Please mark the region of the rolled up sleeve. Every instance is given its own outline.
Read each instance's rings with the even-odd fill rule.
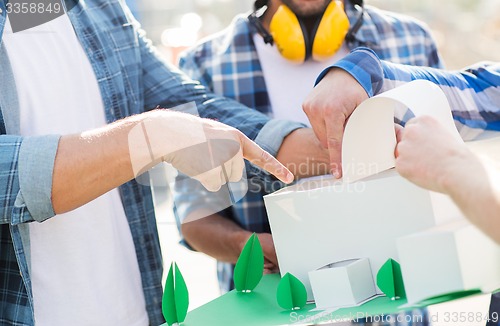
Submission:
[[[265,150],[271,154],[271,155],[276,156],[279,149],[285,137],[289,135],[293,131],[300,128],[305,128],[306,126],[300,123],[284,120],[269,120],[262,128],[255,139],[255,142]]]
[[[20,196],[16,201],[16,207],[24,203],[33,219],[40,222],[45,220],[55,215],[51,200],[52,184],[52,180],[55,158],[57,151],[60,136],[56,135],[49,135],[38,137],[26,137],[21,145],[19,153],[19,176]]]

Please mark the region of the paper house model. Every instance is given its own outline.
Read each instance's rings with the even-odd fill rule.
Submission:
[[[377,294],[370,266],[369,260],[365,258],[362,259],[354,259],[327,265],[315,271],[309,272],[309,277],[313,294],[315,299],[316,307],[320,309],[331,307],[353,306]]]
[[[339,262],[359,257],[369,257],[374,280],[378,270],[389,257],[397,259],[396,238],[427,229],[435,225],[431,201],[429,192],[419,188],[400,176],[393,169],[354,184],[345,184],[331,179],[315,179],[286,188],[265,197],[266,206],[281,273],[290,272],[303,282],[308,292],[308,301],[313,299],[308,273],[333,262]]]
[[[432,297],[452,292],[476,289],[490,286],[498,286],[500,282],[500,247],[477,228],[465,220],[461,220],[432,228],[426,231],[404,237],[398,240],[397,244],[408,303],[414,303]]]
[[[411,108],[415,115],[426,114],[440,115],[449,130],[459,137],[453,122],[450,108],[442,91],[434,84],[416,81],[366,100],[352,114],[346,126],[343,140],[342,157],[343,180],[335,180],[330,177],[324,177],[308,179],[264,197],[281,273],[290,272],[303,282],[308,292],[308,300],[314,299],[308,273],[331,263],[364,257],[369,259],[374,280],[378,270],[389,257],[399,260],[395,241],[400,237],[422,231],[436,225],[431,193],[409,182],[392,169],[395,163],[394,150],[396,142],[393,123],[394,112]]]

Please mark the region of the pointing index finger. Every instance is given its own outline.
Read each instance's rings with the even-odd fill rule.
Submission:
[[[241,144],[243,151],[243,155],[247,160],[272,174],[280,180],[285,183],[291,183],[294,179],[293,174],[282,164],[270,154],[262,149],[261,147],[249,139],[245,135],[241,135]]]

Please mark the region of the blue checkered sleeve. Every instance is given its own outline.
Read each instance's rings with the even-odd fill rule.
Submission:
[[[450,104],[457,127],[463,138],[467,140],[476,136],[483,130],[491,130],[500,131],[500,64],[488,62],[479,63],[459,71],[450,72],[438,69],[411,66],[392,63],[382,60],[371,50],[367,48],[357,48],[349,55],[332,66],[343,69],[352,75],[363,87],[369,95],[373,96],[411,81],[421,79],[433,82],[443,90]],[[318,82],[326,73],[331,67],[319,74]],[[400,119],[404,124],[408,115]]]
[[[15,136],[10,136],[2,135],[0,138],[0,183],[2,190],[0,193],[1,207],[1,223],[12,223],[12,212],[15,200],[20,190],[19,183],[19,174],[17,169],[19,153],[23,138]]]
[[[24,137],[9,135],[0,135],[0,186],[2,190],[0,194],[1,223],[15,225],[35,221],[42,221],[55,215],[51,202],[52,172],[59,136]]]

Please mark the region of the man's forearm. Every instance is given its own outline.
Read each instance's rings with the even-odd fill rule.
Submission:
[[[62,137],[54,163],[52,191],[52,202],[55,213],[65,212],[80,206],[140,174],[163,160],[171,164],[181,172],[197,180],[210,191],[216,191],[227,182],[235,182],[241,179],[244,163],[243,158],[274,175],[283,182],[290,183],[294,177],[283,165],[236,129],[212,120],[198,118],[193,115],[166,110],[157,110],[131,117],[102,128],[77,135]]]
[[[470,154],[463,161],[459,166],[462,168],[451,169],[445,180],[445,186],[450,196],[469,219],[483,231],[498,243],[500,243],[500,164],[489,159]]]
[[[136,176],[133,169],[130,150],[130,131],[146,119],[156,119],[162,116],[161,112],[156,111],[128,118],[98,129],[75,135],[61,136],[54,165],[52,191],[52,203],[56,214],[63,213],[74,209],[96,198],[114,188],[130,180]],[[151,157],[149,151],[134,151],[136,162],[144,162],[144,170],[161,161],[161,156],[158,152],[155,157]],[[165,141],[168,141],[168,134],[165,134]]]
[[[328,174],[330,170],[328,151],[322,147],[312,129],[308,128],[302,128],[294,131],[286,137],[276,157],[282,163],[294,174],[296,178],[301,178]]]
[[[181,229],[183,235],[186,241],[192,248],[215,258],[221,261],[229,262],[235,264],[245,243],[251,235],[251,232],[244,230],[234,222],[218,214],[213,215],[182,224]]]

